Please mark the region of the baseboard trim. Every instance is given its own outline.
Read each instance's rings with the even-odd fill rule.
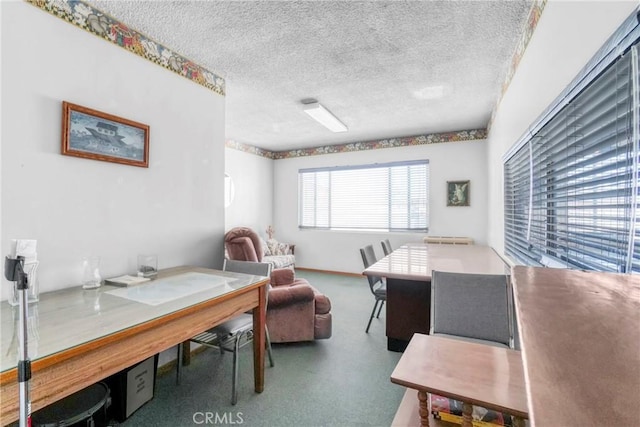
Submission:
[[[363,275],[362,274],[347,272],[335,271],[329,270],[317,269],[301,267],[295,267],[295,270],[324,273],[331,274],[347,276],[352,277],[363,277]]]
[[[177,358],[164,364],[158,367],[156,372],[157,376],[161,376],[173,372],[176,368]],[[200,346],[195,348],[190,351],[190,356],[192,357],[202,352],[208,348],[204,346]]]

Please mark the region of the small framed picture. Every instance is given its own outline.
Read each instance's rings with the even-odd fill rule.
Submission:
[[[447,181],[447,206],[470,206],[470,180],[464,181]]]
[[[61,150],[62,154],[66,155],[143,167],[148,167],[149,161],[149,126],[130,120],[67,102],[63,102],[62,145]]]

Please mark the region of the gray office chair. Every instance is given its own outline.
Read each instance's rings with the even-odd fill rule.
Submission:
[[[225,351],[233,353],[232,405],[237,404],[238,361],[239,351],[241,347],[252,342],[253,334],[253,316],[249,313],[243,313],[213,328],[194,336],[189,340],[205,346],[219,349],[222,355]],[[246,261],[225,260],[222,270],[233,272],[269,277],[271,272],[271,264]],[[268,332],[265,325],[266,345],[270,366],[274,367],[271,345]],[[177,382],[180,378],[180,368],[182,357],[182,344],[178,345]]]
[[[502,347],[514,348],[513,327],[513,306],[510,282],[508,275],[499,275],[456,273],[433,271],[431,281],[431,317],[430,334],[450,337]]]
[[[380,313],[386,300],[386,284],[382,277],[374,276],[367,276],[370,288],[371,291],[375,299],[375,303],[368,322],[366,330],[366,333],[368,333],[372,320],[377,310],[376,318],[379,318]],[[367,268],[374,264],[377,261],[374,249],[372,245],[368,245],[360,249],[361,256],[364,264],[364,267]]]
[[[381,245],[385,256],[389,255],[393,251],[389,240],[387,239],[381,241]]]

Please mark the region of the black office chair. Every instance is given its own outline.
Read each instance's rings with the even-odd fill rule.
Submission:
[[[222,355],[225,351],[233,353],[233,371],[232,398],[231,402],[234,406],[237,402],[238,363],[239,349],[253,341],[253,315],[249,313],[243,313],[213,328],[194,336],[189,340],[205,346],[219,349]],[[271,272],[271,264],[246,261],[225,260],[223,270],[232,272],[269,277]],[[274,367],[271,345],[268,332],[265,324],[266,345],[270,366]],[[178,347],[177,376],[179,382],[180,377],[180,368],[182,357],[182,347],[181,343]]]
[[[385,256],[389,255],[393,251],[389,240],[387,239],[381,241],[381,245]]]
[[[377,310],[376,318],[379,318],[380,313],[386,300],[386,284],[382,277],[374,276],[367,276],[371,292],[374,296],[375,302],[373,309],[366,328],[366,333],[368,333],[372,320]],[[368,245],[360,249],[361,256],[364,264],[364,267],[367,268],[374,264],[377,261],[374,249],[372,245]]]
[[[476,274],[433,271],[431,281],[431,311],[430,334],[435,335],[509,348],[514,348],[514,339],[513,334],[514,326],[512,297],[509,277],[505,275]]]

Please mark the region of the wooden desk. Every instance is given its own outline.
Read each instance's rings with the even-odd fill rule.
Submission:
[[[415,334],[390,377],[392,382],[417,390],[421,426],[428,427],[430,415],[427,392],[458,400],[463,402],[463,427],[472,427],[471,418],[473,404],[515,416],[514,426],[524,426],[523,418],[528,418],[527,402],[522,363],[520,352],[513,350],[433,336]]]
[[[386,322],[387,348],[393,351],[403,351],[414,333],[428,333],[430,326],[430,304],[431,294],[430,283],[432,270],[465,273],[498,274],[508,274],[509,268],[491,247],[476,245],[444,245],[417,243],[413,243],[402,246],[368,268],[362,273],[371,276],[381,276],[386,278],[387,287]]]
[[[531,267],[514,267],[512,277],[516,307],[519,319],[519,328],[532,426],[636,426],[640,424],[640,277],[636,275],[577,271]]]
[[[150,304],[113,295],[114,290],[124,289],[106,285],[96,290],[83,290],[79,287],[41,294],[39,303],[29,305],[29,355],[32,360],[31,399],[33,411],[43,407],[173,346],[238,314],[253,309],[254,319],[254,386],[256,393],[264,390],[265,308],[265,295],[268,278],[192,267],[178,267],[161,271],[155,281],[137,287],[156,285],[186,287],[192,291],[179,290],[182,296],[172,300]],[[5,425],[17,419],[19,406],[16,365],[16,338],[17,308],[2,302],[0,306],[1,349],[0,368],[0,424]]]

